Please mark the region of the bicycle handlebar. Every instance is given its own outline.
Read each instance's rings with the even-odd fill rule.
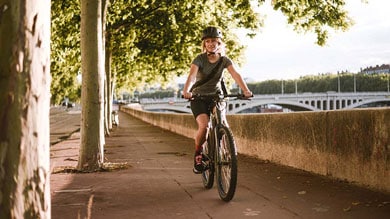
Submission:
[[[188,100],[190,101],[198,99],[224,99],[230,97],[234,97],[240,100],[250,100],[251,97],[253,97],[253,95],[250,97],[245,97],[245,95],[241,94],[193,94],[193,96]],[[182,94],[182,98],[184,97]]]

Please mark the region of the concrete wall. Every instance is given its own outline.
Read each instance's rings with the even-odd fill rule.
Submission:
[[[390,108],[379,108],[377,109],[343,110],[335,111],[309,112],[295,113],[228,115],[228,120],[236,141],[239,153],[316,173],[334,178],[345,180],[377,190],[390,192]],[[196,124],[192,115],[186,114],[152,113],[122,106],[121,110],[152,124],[182,135],[193,138],[195,134]]]

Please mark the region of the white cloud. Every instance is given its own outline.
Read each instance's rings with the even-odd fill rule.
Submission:
[[[347,1],[347,9],[355,23],[347,32],[335,32],[331,35],[327,45],[323,47],[315,45],[315,34],[299,34],[293,31],[291,26],[287,25],[285,17],[279,12],[273,11],[269,4],[264,4],[260,10],[266,14],[265,26],[255,39],[244,39],[243,42],[247,42],[248,48],[246,52],[247,63],[241,67],[241,72],[244,77],[248,77],[258,81],[273,79],[293,79],[303,75],[348,70],[356,73],[360,68],[379,64],[390,63],[390,15],[389,11],[390,5],[390,1],[386,0],[369,0],[369,4],[365,4],[357,0],[353,1]]]

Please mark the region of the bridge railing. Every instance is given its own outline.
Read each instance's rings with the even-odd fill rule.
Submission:
[[[331,92],[326,92],[322,93],[309,93],[287,94],[272,94],[260,95],[256,94],[250,103],[239,100],[229,100],[229,113],[235,113],[258,106],[270,104],[274,104],[282,106],[286,108],[290,108],[294,111],[310,111],[333,110],[355,108],[368,104],[378,102],[388,103],[386,104],[390,106],[390,92],[349,92],[345,93]],[[172,109],[176,111],[188,112],[188,101],[181,98],[166,98],[164,99],[155,99],[157,100],[149,99],[141,100],[141,104],[147,109],[158,109],[159,107],[162,109]]]

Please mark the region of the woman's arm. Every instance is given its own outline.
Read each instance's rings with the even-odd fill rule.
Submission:
[[[199,67],[197,65],[193,64],[191,64],[190,69],[190,71],[187,79],[183,89],[183,94],[184,98],[188,99],[192,97],[192,92],[191,94],[190,90],[192,86],[195,82],[196,81],[196,77]]]
[[[245,96],[246,97],[251,97],[253,95],[252,93],[247,86],[246,82],[243,79],[240,74],[239,74],[234,66],[234,64],[230,65],[227,68],[228,71],[239,86],[242,89]]]

